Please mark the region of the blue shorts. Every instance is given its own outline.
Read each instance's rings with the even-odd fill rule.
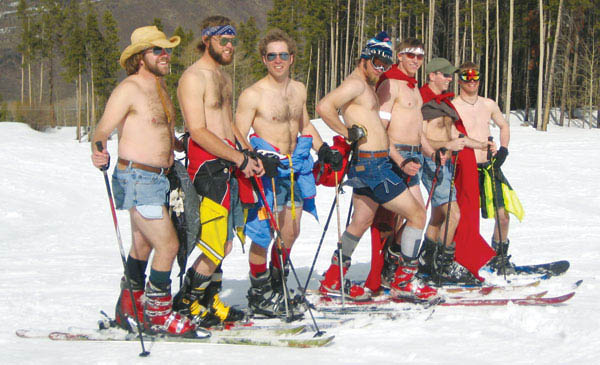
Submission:
[[[353,187],[355,194],[367,196],[378,204],[384,204],[403,193],[407,188],[405,183],[397,174],[392,171],[392,164],[389,157],[384,157],[376,158],[373,157],[369,158],[360,158],[351,165],[348,174],[349,180],[347,184]],[[375,153],[386,151],[361,151],[361,153],[366,153],[370,152]]]
[[[271,226],[267,215],[263,208],[249,209],[245,229],[245,234],[251,238],[253,242],[266,249],[268,248],[271,242]],[[284,178],[275,178],[277,205],[277,210],[282,212],[284,205],[290,209],[292,205],[291,182],[288,176]],[[302,209],[303,201],[299,186],[295,181],[294,186],[294,200],[296,208]],[[263,184],[271,184],[270,180],[263,179]]]
[[[112,182],[113,194],[116,209],[125,210],[135,207],[142,216],[147,219],[162,219],[162,207],[167,204],[167,196],[169,192],[170,186],[168,179],[163,173],[155,173],[135,168],[129,166],[122,170],[117,166],[114,170],[112,177]]]
[[[450,197],[451,201],[456,201],[456,190],[452,189],[452,195],[450,196],[450,192],[452,175],[450,168],[451,160],[447,160],[446,164],[439,169],[434,193],[431,199],[431,204],[433,208],[448,203]],[[422,177],[422,181],[426,189],[430,194],[436,167],[435,161],[427,157],[424,160]]]
[[[416,175],[412,176],[407,175],[403,172],[396,166],[395,172],[401,177],[402,177],[407,184],[408,188],[419,184],[421,180],[422,168],[420,169]],[[424,158],[422,152],[412,151],[398,150],[399,154],[405,159],[412,158],[416,158],[423,167],[423,162]],[[411,145],[401,144],[395,144],[395,148],[402,147],[416,147]]]

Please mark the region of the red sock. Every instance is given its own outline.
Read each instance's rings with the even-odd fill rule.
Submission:
[[[261,274],[267,271],[267,267],[266,263],[262,264],[256,264],[250,263],[250,271],[252,276],[256,278],[257,277]]]
[[[277,249],[276,245],[273,245],[271,251],[271,262],[273,266],[281,270],[281,266]],[[290,253],[291,249],[289,249],[283,248],[282,252],[282,256],[284,261],[285,262]]]

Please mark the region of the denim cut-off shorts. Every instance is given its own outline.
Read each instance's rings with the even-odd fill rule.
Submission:
[[[404,172],[400,173],[396,171],[405,181],[408,187],[411,187],[419,184],[421,180],[422,172],[422,167],[417,173],[417,174],[413,176],[409,176],[403,173]],[[423,166],[423,162],[424,158],[422,152],[415,152],[399,150],[398,153],[405,159],[416,158],[421,166]],[[400,147],[409,146],[411,145],[397,144],[396,143],[395,147]]]
[[[397,174],[392,171],[392,164],[389,157],[376,158],[372,157],[370,158],[359,158],[356,162],[351,165],[348,175],[349,179],[348,184],[354,188],[354,194],[366,196],[379,204],[383,204],[393,199],[404,192],[407,188],[406,184]],[[383,151],[370,151],[374,153]],[[369,151],[361,151],[362,154]]]
[[[450,168],[452,160],[448,159],[445,165],[440,168],[436,182],[436,186],[431,201],[432,208],[448,203],[450,197],[450,201],[456,201],[456,189],[452,189],[452,195],[450,196],[452,173]],[[431,158],[425,157],[423,166],[422,181],[429,194],[430,193],[436,168],[436,164]]]
[[[167,177],[162,173],[159,174],[135,168],[129,166],[124,169],[115,168],[112,177],[113,194],[115,202],[116,209],[123,210],[128,210],[134,206],[145,219],[163,219],[162,207],[167,204],[167,197],[170,187]]]

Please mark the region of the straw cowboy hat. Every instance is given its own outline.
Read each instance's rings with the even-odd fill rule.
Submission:
[[[156,46],[164,48],[175,48],[180,42],[180,36],[172,36],[171,38],[167,39],[165,34],[155,26],[144,26],[134,30],[131,36],[131,45],[127,46],[120,56],[120,65],[125,69],[125,63],[128,58],[143,50]]]

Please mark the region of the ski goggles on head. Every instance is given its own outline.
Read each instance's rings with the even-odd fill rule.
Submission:
[[[375,55],[371,57],[371,63],[374,69],[381,72],[385,72],[389,70],[391,68],[392,64],[386,59],[381,58]]]
[[[471,69],[467,70],[465,70],[459,73],[459,79],[464,82],[475,81],[477,81],[476,82],[480,80],[480,74],[479,70]]]
[[[171,48],[164,48],[156,46],[152,48],[149,49],[152,50],[153,55],[158,56],[162,55],[164,51],[167,55],[171,55],[173,49]]]
[[[230,38],[220,37],[219,40],[219,44],[224,47],[225,46],[230,42],[233,47],[237,46],[238,42],[238,39],[234,37],[235,38]]]
[[[290,57],[290,54],[287,52],[281,52],[279,53],[267,53],[266,55],[266,59],[270,62],[274,61],[278,56],[282,61],[288,61]]]

